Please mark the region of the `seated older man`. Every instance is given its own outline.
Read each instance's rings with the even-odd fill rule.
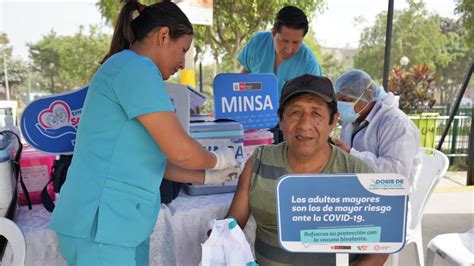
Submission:
[[[257,226],[255,249],[257,260],[260,265],[335,265],[335,254],[327,254],[290,253],[278,246],[277,217],[275,188],[277,179],[283,175],[294,173],[373,173],[372,169],[359,159],[328,143],[328,139],[330,134],[336,126],[338,118],[336,95],[331,81],[327,78],[308,74],[293,79],[285,83],[281,93],[279,115],[279,125],[285,139],[282,143],[275,145],[262,146],[256,149],[252,157],[248,160],[242,173],[228,215],[234,217],[243,229],[251,212],[254,216]],[[350,259],[353,265],[382,265],[389,255],[371,255],[351,255]]]

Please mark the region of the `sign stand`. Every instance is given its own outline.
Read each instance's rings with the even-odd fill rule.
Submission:
[[[214,110],[216,119],[230,119],[242,124],[245,130],[274,128],[278,123],[278,117],[277,113],[279,101],[278,81],[275,75],[271,73],[250,74],[222,73],[215,77],[213,86],[214,90]]]
[[[77,129],[84,102],[88,91],[88,86],[72,91],[41,98],[32,102],[24,109],[21,120],[21,132],[26,142],[36,149],[46,153],[66,155],[73,153],[74,149]]]
[[[349,264],[349,254],[345,253],[337,253],[336,256],[336,266],[348,266]]]
[[[408,201],[409,182],[406,178],[397,174],[385,173],[369,174],[292,174],[283,176],[278,179],[276,189],[278,233],[279,243],[282,248],[290,252],[323,253],[336,255],[336,265],[345,266],[349,265],[349,254],[387,254],[400,251],[405,243],[406,227],[406,216]]]

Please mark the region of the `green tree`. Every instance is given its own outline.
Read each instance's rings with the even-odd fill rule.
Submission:
[[[460,85],[464,80],[467,70],[472,60],[472,50],[468,45],[466,32],[460,21],[456,21],[448,18],[442,18],[440,26],[443,32],[447,37],[448,41],[445,47],[450,57],[449,62],[436,62],[436,81],[437,87],[441,89],[438,91],[440,104],[445,104],[453,101],[457,91],[460,87]]]
[[[12,48],[9,44],[9,40],[7,34],[3,32],[0,32],[0,48],[2,53],[0,58],[0,62],[1,62],[3,66],[3,53],[5,53],[6,58],[10,58],[12,54]]]
[[[472,50],[474,50],[474,1],[470,0],[456,0],[456,7],[455,11],[456,13],[461,15],[461,19],[460,19],[467,33],[466,40],[468,44],[471,49],[471,56],[472,54]]]
[[[403,56],[407,56],[413,64],[427,64],[431,69],[436,70],[436,66],[446,64],[450,59],[446,46],[448,42],[447,36],[442,33],[440,26],[440,17],[429,14],[423,2],[416,2],[409,0],[407,9],[394,11],[391,59],[390,69],[399,64],[399,59]],[[374,26],[364,29],[361,35],[358,53],[354,57],[354,66],[363,70],[370,74],[374,79],[381,81],[383,73],[384,56],[387,15],[385,11],[378,15]]]
[[[391,57],[392,59],[391,68],[397,67],[402,56],[407,56],[410,60],[410,65],[420,64],[429,66],[435,78],[432,86],[439,104],[445,104],[451,102],[462,82],[473,55],[472,50],[468,45],[468,31],[464,28],[467,24],[428,13],[423,2],[415,3],[410,0],[408,9],[395,12],[394,17],[393,33]],[[378,14],[376,25],[364,30],[361,36],[360,50],[355,57],[355,67],[364,69],[376,79],[381,80],[383,64],[386,18],[386,13]]]
[[[115,24],[115,20],[119,13],[121,5],[121,1],[115,1],[99,0],[96,4],[96,6],[99,10],[102,16],[109,25],[112,26]],[[139,2],[146,5],[150,5],[160,1],[154,0],[140,0]]]
[[[214,106],[213,98],[214,94],[213,89],[213,81],[215,76],[214,71],[215,73],[215,65],[203,65],[202,68],[202,93],[206,94],[208,97],[208,99],[203,106],[200,111],[202,113],[209,113],[213,112]],[[196,71],[196,90],[199,90],[200,83],[199,76],[199,71]]]
[[[39,72],[45,77],[50,79],[50,92],[54,93],[71,90],[88,83],[92,75],[97,68],[102,57],[107,50],[110,42],[110,35],[103,33],[98,27],[94,26],[90,27],[89,31],[86,35],[82,26],[74,36],[59,36],[53,31],[46,35],[38,42],[28,44],[31,58],[33,59],[34,70]]]
[[[60,91],[61,90],[59,81],[54,84],[55,75],[57,76],[60,68],[59,61],[59,51],[58,47],[61,43],[58,37],[54,31],[52,31],[44,36],[41,40],[34,44],[28,44],[30,56],[33,60],[33,71],[36,71],[40,73],[44,76],[50,78],[51,82],[50,85],[50,89],[51,93],[55,93],[58,86]]]
[[[11,99],[16,99],[17,91],[19,85],[27,78],[28,72],[28,68],[27,63],[20,59],[13,58],[12,53],[12,48],[9,44],[8,36],[4,33],[0,33],[0,84],[6,88],[5,71],[4,66],[6,65],[10,95]],[[4,65],[4,59],[6,60],[6,64]]]
[[[242,48],[254,33],[258,31],[264,30],[272,24],[275,16],[279,9],[286,5],[294,5],[299,7],[310,17],[317,10],[321,10],[325,7],[323,0],[214,0],[213,26],[195,26],[195,45],[197,57],[209,47],[219,68],[218,72],[225,71],[238,71],[239,67],[237,59],[238,54]],[[118,1],[99,0],[97,4],[100,12],[107,22],[112,23],[118,13],[120,6]],[[147,0],[142,2],[149,4],[154,1]]]
[[[22,83],[18,85],[18,92],[17,99],[19,99],[26,104],[38,97],[40,97],[49,94],[51,90],[50,85],[51,87],[51,82],[49,77],[46,77],[39,72],[37,72],[32,64],[28,64],[28,75],[26,79]]]
[[[19,86],[26,80],[29,72],[28,65],[25,61],[21,60],[22,59],[7,58],[7,70],[9,87],[10,91],[10,95],[11,99],[17,99],[18,91]],[[3,61],[2,66],[0,72],[0,84],[6,88],[4,69],[3,68]]]

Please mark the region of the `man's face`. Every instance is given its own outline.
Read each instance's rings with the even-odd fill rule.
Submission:
[[[285,60],[290,58],[300,50],[304,37],[304,29],[291,29],[284,26],[280,28],[280,32],[276,32],[276,30],[272,28],[272,34],[274,42],[275,50],[278,56]]]
[[[335,127],[339,116],[336,112],[333,123],[329,124],[330,117],[330,113],[328,105],[321,97],[313,94],[304,94],[289,100],[284,109],[280,123],[280,127],[284,136],[288,143],[289,152],[299,157],[308,157],[312,156],[320,149],[327,145],[327,141],[330,134]]]

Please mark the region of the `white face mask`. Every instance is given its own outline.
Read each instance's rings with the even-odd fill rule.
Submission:
[[[345,125],[351,123],[357,120],[358,117],[360,116],[358,112],[357,114],[354,109],[355,105],[355,103],[353,102],[349,102],[337,101],[337,108],[340,116],[339,116],[344,126]]]
[[[337,107],[340,117],[341,120],[343,124],[344,125],[355,122],[360,116],[360,113],[368,106],[368,102],[360,112],[355,112],[355,105],[361,98],[372,83],[372,81],[371,81],[360,96],[355,100],[357,101],[351,102],[337,101]]]

